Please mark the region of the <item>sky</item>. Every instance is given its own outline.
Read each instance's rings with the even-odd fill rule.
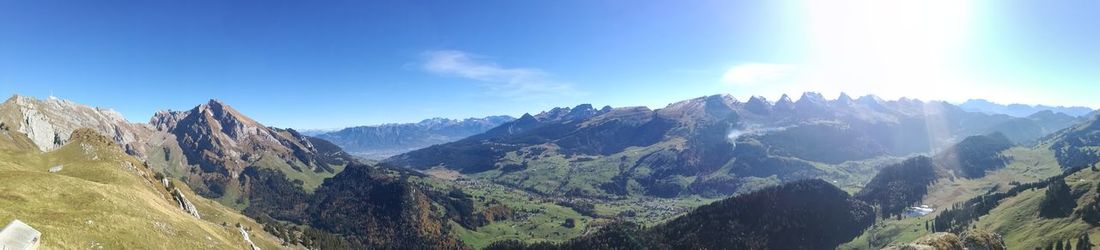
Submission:
[[[803,91],[817,91],[832,99],[842,91],[854,96],[872,94],[889,99],[903,97],[960,102],[970,98],[985,98],[996,102],[1100,107],[1100,34],[1100,1],[945,0],[729,1],[415,1],[0,1],[0,94],[19,94],[43,98],[51,95],[89,105],[116,109],[133,122],[145,122],[158,110],[187,110],[214,97],[267,125],[305,129],[325,129],[394,122],[413,122],[432,117],[460,118],[535,113],[555,107],[589,103],[594,105],[663,107],[672,102],[713,94],[731,94],[742,101],[755,94],[774,100],[786,92],[797,98]]]

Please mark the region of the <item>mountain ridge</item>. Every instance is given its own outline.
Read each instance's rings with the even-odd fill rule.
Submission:
[[[1019,103],[1007,104],[996,103],[983,99],[970,99],[957,105],[965,110],[976,112],[982,112],[1000,114],[1004,114],[1016,117],[1025,117],[1046,110],[1052,111],[1056,113],[1064,113],[1076,117],[1085,116],[1094,111],[1092,108],[1080,106],[1053,106],[1038,104],[1040,105],[1017,104]]]
[[[514,120],[511,116],[489,116],[481,118],[452,119],[442,118],[432,118],[413,123],[391,123],[378,125],[350,127],[317,134],[313,136],[332,142],[352,154],[371,159],[377,159],[433,145],[457,140],[486,131],[503,123]]]

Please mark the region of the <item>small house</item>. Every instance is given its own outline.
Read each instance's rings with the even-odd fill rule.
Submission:
[[[40,243],[41,238],[41,233],[23,222],[19,220],[14,220],[0,231],[0,250],[30,250],[37,249]]]

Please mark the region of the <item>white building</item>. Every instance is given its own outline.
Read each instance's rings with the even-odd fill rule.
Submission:
[[[23,222],[18,220],[14,220],[0,231],[0,250],[30,250],[37,249],[40,243],[41,238],[41,233]]]
[[[905,216],[910,217],[917,217],[926,215],[931,213],[935,211],[934,209],[927,205],[922,205],[918,207],[911,207],[907,208],[904,214]]]

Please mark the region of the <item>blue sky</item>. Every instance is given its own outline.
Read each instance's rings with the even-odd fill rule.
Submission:
[[[145,122],[158,109],[187,109],[216,97],[266,124],[279,127],[328,128],[390,122],[410,122],[431,117],[459,118],[502,114],[513,115],[578,104],[662,107],[672,101],[727,92],[742,99],[759,94],[774,100],[779,94],[817,91],[833,97],[840,92],[959,101],[969,98],[985,98],[1000,102],[1097,106],[1100,88],[1100,24],[1094,15],[1100,12],[1099,1],[881,1],[863,0],[811,1],[203,1],[0,1],[0,93],[59,97],[95,106],[114,108],[136,122]]]

